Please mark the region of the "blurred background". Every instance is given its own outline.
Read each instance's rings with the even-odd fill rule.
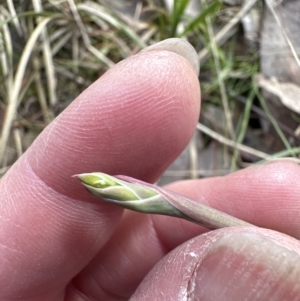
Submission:
[[[172,37],[179,37],[187,40],[196,48],[201,66],[199,78],[202,92],[202,109],[196,131],[188,146],[164,174],[159,183],[163,184],[181,179],[209,177],[223,175],[242,168],[276,158],[291,157],[300,162],[300,7],[300,0],[158,0],[89,0],[3,0],[0,5],[0,174],[4,174],[9,168],[26,150],[42,130],[87,87],[116,63],[161,40]]]

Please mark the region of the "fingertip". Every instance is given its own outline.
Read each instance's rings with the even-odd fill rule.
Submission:
[[[184,39],[176,38],[170,38],[150,46],[142,50],[141,52],[145,52],[159,50],[163,50],[170,51],[182,56],[183,57],[188,60],[193,67],[195,71],[197,76],[198,76],[200,69],[200,64],[198,56],[195,50],[192,45],[185,40]]]
[[[148,181],[155,181],[169,164],[178,156],[187,144],[194,130],[199,117],[200,103],[200,91],[198,79],[191,64],[183,57],[170,51],[160,50],[139,53],[119,63],[80,95],[58,118],[55,123],[51,124],[38,139],[28,154],[30,163],[35,171],[45,181],[51,180],[50,186],[65,182],[65,178],[78,173],[99,171],[112,174],[125,174]]]

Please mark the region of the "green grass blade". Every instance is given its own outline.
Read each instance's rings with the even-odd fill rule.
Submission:
[[[294,157],[296,157],[296,155],[293,150],[293,149],[282,131],[276,120],[272,115],[268,107],[257,86],[254,83],[254,89],[261,105],[263,109],[269,118],[269,119],[272,124],[278,135],[289,152],[289,154],[293,156]]]
[[[175,0],[174,3],[173,10],[171,18],[171,37],[175,37],[176,35],[178,25],[181,20],[182,20],[184,12],[189,2],[189,0]]]
[[[205,23],[205,19],[207,16],[211,16],[217,13],[222,6],[222,4],[217,0],[215,0],[203,10],[201,12],[198,17],[194,19],[186,26],[184,31],[180,35],[180,37],[187,35],[190,32],[194,30],[204,23]]]
[[[237,140],[238,143],[242,143],[244,139],[247,129],[250,117],[251,109],[255,95],[255,91],[253,90],[252,89],[247,99],[246,105],[244,111],[244,112],[241,123],[241,127],[238,135]],[[238,156],[239,150],[236,148],[235,148],[231,162],[231,171],[234,171],[236,168],[236,164]]]

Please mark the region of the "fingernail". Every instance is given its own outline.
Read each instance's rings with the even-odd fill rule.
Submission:
[[[297,253],[266,237],[251,233],[232,233],[224,236],[215,242],[205,257],[196,269],[190,282],[191,294],[189,300],[199,300],[203,301],[210,300],[218,301],[237,300],[250,300],[261,301],[270,300],[274,301],[291,300],[297,300],[300,295],[300,288],[299,284],[300,274],[299,264],[300,257]]]
[[[150,46],[146,48],[141,51],[142,52],[157,50],[163,50],[170,51],[182,56],[183,57],[189,61],[192,65],[198,76],[200,69],[200,65],[198,56],[195,50],[191,44],[184,40],[179,38],[170,38]]]

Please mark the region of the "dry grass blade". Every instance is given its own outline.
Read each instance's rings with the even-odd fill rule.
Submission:
[[[100,5],[94,2],[93,2],[88,5],[89,4],[82,4],[78,5],[78,9],[86,12],[96,16],[105,21],[112,26],[116,28],[121,30],[136,43],[139,47],[143,48],[147,46],[133,30],[122,22],[109,13]]]
[[[66,28],[61,29],[63,30],[57,31],[60,35],[60,39],[53,45],[52,50],[52,55],[55,56],[63,47],[67,45],[68,41],[69,41],[72,39],[77,39],[77,38],[72,32],[68,32],[68,29]],[[51,37],[50,38],[51,40]]]
[[[17,151],[18,157],[21,157],[22,153],[23,155],[22,141],[20,131],[19,129],[14,129],[13,132],[15,143]]]
[[[256,3],[259,0],[247,0],[246,3],[236,15],[218,32],[214,38],[216,43],[219,45],[221,45],[233,35],[235,31],[234,28],[239,22],[249,11]],[[198,55],[200,62],[200,64],[204,63],[207,58],[209,54],[209,49],[205,48],[199,52]]]
[[[4,77],[5,76],[6,80],[6,82],[5,80],[8,97],[12,93],[13,83],[12,61],[13,54],[11,37],[7,23],[4,22],[4,18],[2,14],[0,14],[0,22],[3,22],[2,28],[2,32],[0,32],[0,47],[1,65],[3,72]],[[3,10],[5,9],[1,9],[4,14]]]
[[[219,85],[221,96],[223,106],[225,114],[227,128],[231,139],[235,140],[235,135],[233,123],[227,95],[225,86],[224,81],[221,75],[221,68],[218,53],[217,47],[213,32],[211,21],[209,17],[206,17],[206,21],[209,35],[210,38],[210,42],[214,59],[215,66]]]
[[[259,158],[263,158],[266,159],[271,156],[270,155],[247,146],[241,144],[231,140],[227,138],[212,130],[200,123],[197,124],[197,129],[202,132],[221,143],[231,147],[239,149],[241,151],[243,151],[253,155]]]
[[[44,62],[46,73],[48,85],[48,88],[49,98],[51,106],[53,106],[57,103],[56,86],[56,78],[54,65],[53,60],[53,54],[51,53],[51,49],[48,34],[46,26],[42,31],[41,35],[43,43],[42,44],[44,60]],[[35,12],[39,13],[43,11],[42,6],[42,4],[40,0],[33,0],[33,4]],[[43,20],[41,18],[37,18],[37,22],[39,23]]]
[[[274,8],[274,1],[272,4],[272,1],[268,0],[266,0],[266,2],[269,8],[279,27],[281,32],[285,39],[298,66],[300,69],[300,60],[298,56],[297,52],[290,39],[287,33],[283,24]]]
[[[19,20],[17,16],[17,14],[14,6],[14,2],[11,0],[7,0],[7,2],[11,17],[13,17],[12,22],[13,22],[16,29],[20,37],[21,35],[22,37],[22,32]]]
[[[38,38],[41,34],[48,23],[54,19],[52,18],[46,18],[38,25],[29,38],[22,54],[16,73],[14,81],[13,86],[10,91],[11,91],[8,97],[8,102],[5,117],[2,128],[0,142],[0,163],[4,162],[3,161],[4,155],[6,148],[7,143],[13,120],[14,120],[19,99],[20,89],[21,91],[22,82],[25,72],[28,61],[36,42]]]
[[[44,118],[44,121],[45,119],[46,123],[50,123],[53,119],[54,117],[52,113],[50,111],[47,102],[46,94],[41,79],[42,78],[40,70],[40,64],[38,59],[37,58],[33,58],[33,67],[35,71],[35,78],[34,78],[36,86],[38,99]]]
[[[74,16],[74,18],[78,26],[84,42],[87,49],[101,61],[107,65],[110,68],[114,66],[114,63],[98,50],[94,47],[92,45],[89,38],[89,35],[87,34],[80,16],[78,12],[79,6],[78,7],[76,6],[74,1],[72,0],[68,0],[72,12]]]
[[[195,179],[199,178],[198,177],[198,170],[197,172],[198,167],[198,163],[199,157],[197,149],[197,138],[196,134],[198,134],[195,132],[189,143],[188,147],[190,156],[190,173],[189,171],[190,178]]]

